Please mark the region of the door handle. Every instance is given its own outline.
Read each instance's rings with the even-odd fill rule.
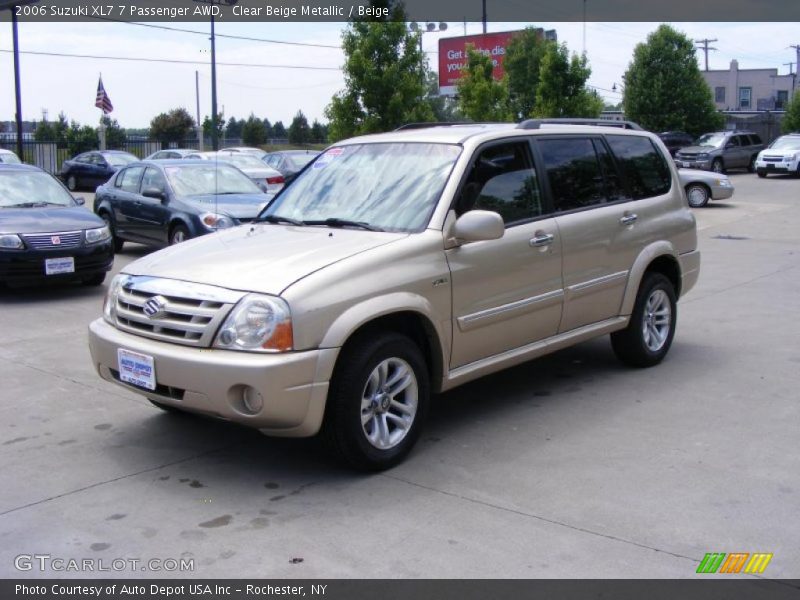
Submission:
[[[639,216],[634,213],[630,214],[627,214],[623,216],[620,220],[620,224],[625,225],[625,226],[630,225],[636,222]]]
[[[530,246],[535,247],[541,247],[550,245],[554,239],[554,234],[543,234],[538,234],[529,241]]]

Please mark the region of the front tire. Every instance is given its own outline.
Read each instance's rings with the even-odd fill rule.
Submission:
[[[717,158],[712,161],[711,170],[716,173],[720,173],[721,174],[725,172],[724,165],[722,159]]]
[[[98,286],[102,285],[106,278],[107,272],[102,272],[89,277],[82,280],[82,284],[88,286]]]
[[[661,362],[668,352],[674,336],[677,319],[677,307],[674,287],[667,277],[659,273],[647,273],[641,283],[629,324],[625,329],[611,334],[612,347],[617,357],[627,365],[641,368],[653,366]]]
[[[185,241],[189,239],[190,237],[188,230],[185,226],[181,225],[177,225],[172,228],[170,233],[169,240],[169,245],[174,245]]]
[[[389,468],[401,462],[410,451],[419,437],[428,408],[430,393],[428,369],[418,346],[407,337],[394,333],[378,333],[356,339],[343,351],[331,382],[322,433],[327,444],[338,457],[350,466],[360,470],[377,471]]]
[[[707,187],[701,184],[691,184],[686,187],[686,193],[688,202],[691,207],[696,208],[704,207],[708,203],[710,195]]]
[[[100,217],[104,220],[110,231],[111,232],[114,248],[115,253],[118,253],[122,251],[124,244],[124,240],[118,237],[115,230],[114,226],[108,213],[104,211],[100,213]]]
[[[757,173],[758,177],[761,178],[766,178],[767,176],[767,172],[764,170],[758,170]]]

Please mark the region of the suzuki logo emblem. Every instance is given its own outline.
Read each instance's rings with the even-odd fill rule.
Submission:
[[[143,307],[143,311],[146,316],[151,319],[155,319],[160,318],[166,315],[166,310],[167,300],[162,296],[154,296],[146,301]]]
[[[51,236],[51,243],[54,245],[59,245],[61,244],[61,240],[59,236]]]

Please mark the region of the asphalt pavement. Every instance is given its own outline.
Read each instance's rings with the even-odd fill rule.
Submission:
[[[164,413],[137,395],[101,380],[93,371],[87,345],[87,324],[100,315],[105,287],[61,286],[0,291],[0,577],[92,577],[92,573],[18,569],[20,555],[44,554],[65,559],[193,559],[194,572],[125,570],[95,574],[102,577],[493,578],[690,578],[707,552],[773,552],[764,578],[800,578],[800,404],[800,179],[778,176],[763,180],[746,173],[731,175],[737,189],[734,198],[696,210],[703,261],[699,285],[679,303],[678,331],[667,359],[657,368],[635,371],[617,363],[604,337],[467,385],[436,398],[428,425],[417,448],[403,465],[380,475],[350,473],[331,460],[317,440],[271,439],[243,428],[202,418]],[[116,259],[115,271],[150,251],[130,244]]]

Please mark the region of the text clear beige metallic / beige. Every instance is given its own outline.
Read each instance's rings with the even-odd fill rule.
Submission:
[[[260,221],[183,243],[149,255],[127,266],[110,286],[103,315],[89,329],[91,357],[100,376],[143,395],[161,407],[201,413],[241,423],[272,435],[310,436],[322,431],[332,448],[354,466],[369,469],[387,468],[403,459],[419,436],[431,394],[600,335],[611,334],[615,353],[628,364],[648,367],[664,359],[676,330],[677,300],[694,286],[700,269],[694,220],[673,163],[658,138],[646,132],[576,125],[461,125],[409,129],[344,141],[327,150],[265,210]]]

